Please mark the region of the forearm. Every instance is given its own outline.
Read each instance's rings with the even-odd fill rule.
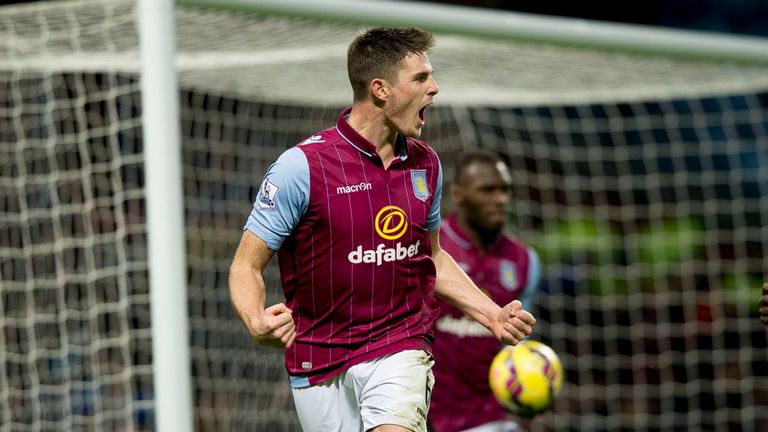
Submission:
[[[249,265],[235,262],[230,268],[229,283],[229,288],[230,296],[233,307],[248,329],[251,330],[251,323],[254,318],[259,318],[263,315],[265,307],[265,284],[261,273]]]
[[[272,253],[261,240],[245,230],[232,262],[228,279],[230,296],[233,307],[250,332],[254,333],[254,321],[261,319],[265,310],[265,285],[263,277],[263,272],[271,258]]]
[[[485,327],[495,334],[492,324],[498,317],[501,307],[481,291],[464,272],[450,255],[441,249],[433,257],[437,271],[436,295],[452,304],[465,314]]]

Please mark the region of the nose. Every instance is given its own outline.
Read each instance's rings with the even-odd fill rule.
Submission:
[[[431,79],[432,85],[430,90],[428,94],[432,96],[433,96],[440,92],[438,91],[440,90],[438,85],[435,79],[433,77],[429,79]]]
[[[494,202],[501,206],[502,206],[506,207],[508,204],[510,200],[510,196],[507,190],[496,190],[493,197],[494,198]]]

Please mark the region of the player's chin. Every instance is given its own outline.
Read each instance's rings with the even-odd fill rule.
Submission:
[[[411,132],[414,134],[408,136],[415,137],[419,137],[422,133],[422,131],[426,123],[424,119],[420,113],[419,115],[417,115],[415,120],[413,124],[413,128]]]
[[[422,129],[420,126],[416,126],[410,130],[402,131],[401,134],[407,137],[414,138],[419,138],[422,134]]]
[[[503,228],[506,220],[506,214],[501,215],[489,215],[485,220],[484,226],[486,230],[490,232],[499,231]]]
[[[423,117],[417,116],[416,120],[414,123],[414,129],[420,134],[426,123],[426,122]]]

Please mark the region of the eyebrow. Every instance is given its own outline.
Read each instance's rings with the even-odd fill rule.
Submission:
[[[424,71],[417,73],[413,76],[415,78],[413,79],[427,77],[433,74],[434,72],[434,70],[430,71]]]

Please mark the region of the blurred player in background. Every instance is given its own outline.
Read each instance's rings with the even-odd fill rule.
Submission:
[[[348,71],[354,98],[352,107],[342,112],[335,126],[316,133],[282,154],[266,173],[231,266],[229,285],[232,303],[253,338],[261,345],[285,348],[285,362],[298,415],[304,431],[425,431],[433,379],[431,349],[438,310],[435,295],[449,301],[493,334],[498,341],[514,345],[530,333],[536,320],[515,301],[500,307],[481,292],[440,245],[439,235],[442,170],[434,149],[418,139],[426,120],[425,112],[439,91],[428,56],[435,42],[433,35],[420,29],[372,28],[358,36],[348,48]],[[275,252],[278,256],[285,303],[266,306],[263,272]]]
[[[517,299],[522,301],[524,309],[529,310],[531,298],[536,291],[540,276],[539,257],[533,249],[503,231],[509,210],[511,179],[510,172],[501,158],[490,152],[475,151],[464,155],[457,163],[452,188],[452,197],[456,208],[443,221],[440,232],[440,243],[443,249],[451,255],[484,293],[497,303],[505,304]],[[433,349],[435,360],[434,372],[436,380],[430,413],[431,428],[436,432],[453,432],[470,430],[474,432],[504,432],[520,430],[495,399],[489,388],[488,375],[491,362],[502,347],[493,335],[450,304],[441,301],[441,313],[436,325],[436,337]]]
[[[768,326],[768,281],[762,285],[762,295],[759,300],[759,312],[761,321],[764,325]]]

